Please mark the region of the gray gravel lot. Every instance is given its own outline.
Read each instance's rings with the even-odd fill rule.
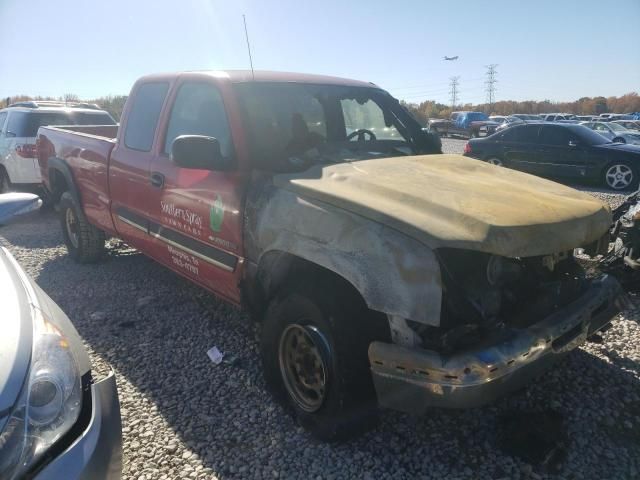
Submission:
[[[640,478],[640,310],[624,311],[603,336],[602,343],[590,343],[570,355],[537,383],[490,406],[466,411],[434,410],[421,419],[385,410],[379,428],[352,442],[338,445],[319,444],[307,436],[267,394],[262,377],[253,328],[246,316],[121,243],[111,240],[108,259],[97,265],[77,265],[67,257],[56,215],[43,213],[0,229],[0,244],[7,247],[31,276],[68,313],[90,350],[97,372],[106,373],[110,364],[117,374],[124,428],[124,479],[199,478],[478,478]],[[557,475],[508,455],[501,448],[501,416],[511,412],[555,410],[563,417],[566,456]],[[216,344],[229,360],[215,367],[205,352]],[[445,148],[461,148],[465,141],[444,139]],[[613,201],[620,197],[596,193],[606,200]]]

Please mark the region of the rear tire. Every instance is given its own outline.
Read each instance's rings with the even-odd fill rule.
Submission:
[[[638,170],[628,163],[623,161],[610,163],[603,171],[602,180],[604,186],[613,190],[622,191],[637,188],[639,181]]]
[[[626,144],[626,140],[624,138],[620,137],[617,137],[613,139],[612,142],[617,143],[621,143]]]
[[[504,166],[504,162],[500,159],[496,157],[492,157],[490,158],[486,159],[487,163],[498,166]]]
[[[6,170],[3,169],[5,168],[0,168],[0,194],[10,192],[11,190],[11,184],[8,177]]]
[[[332,275],[311,275],[285,287],[268,307],[263,325],[260,346],[264,375],[268,387],[277,400],[292,410],[299,424],[321,441],[344,440],[358,435],[376,425],[378,416],[377,401],[368,359],[368,345],[375,340],[389,340],[388,324],[383,316],[368,310],[363,300],[346,281],[337,280]]]
[[[60,212],[60,218],[65,242],[69,254],[73,259],[79,263],[93,263],[99,260],[103,257],[105,250],[105,242],[106,238],[104,232],[95,227],[87,222],[72,195],[68,192],[64,192],[61,197],[59,202]]]

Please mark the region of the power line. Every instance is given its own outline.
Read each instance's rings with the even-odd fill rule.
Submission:
[[[456,106],[458,101],[458,96],[459,76],[453,76],[455,77],[450,77],[450,90],[452,109],[455,109]]]
[[[487,77],[485,82],[486,88],[486,100],[489,106],[490,112],[495,99],[496,86],[494,85],[497,83],[496,74],[496,68],[499,64],[491,64],[484,67],[488,68],[486,73]]]

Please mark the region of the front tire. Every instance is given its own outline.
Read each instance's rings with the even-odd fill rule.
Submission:
[[[625,162],[615,162],[606,166],[603,172],[603,185],[611,189],[620,191],[635,188],[638,184],[638,174],[635,168]]]
[[[60,219],[66,246],[69,254],[73,259],[79,263],[93,263],[101,259],[105,251],[105,242],[106,238],[104,232],[98,229],[86,221],[80,209],[73,197],[69,192],[64,192],[61,197],[59,202],[60,212]]]
[[[369,311],[362,299],[347,282],[328,276],[324,279],[315,277],[311,280],[304,279],[284,288],[270,304],[264,320],[260,345],[264,376],[269,389],[279,401],[292,410],[299,424],[321,441],[343,440],[359,435],[377,424],[377,403],[368,360],[368,347],[372,340],[389,340],[388,325],[383,316]]]
[[[626,144],[626,140],[624,138],[620,137],[617,137],[612,140],[613,143],[621,143]]]

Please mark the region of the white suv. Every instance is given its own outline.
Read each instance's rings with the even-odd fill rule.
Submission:
[[[14,188],[24,190],[33,190],[41,185],[41,177],[36,152],[36,139],[38,128],[45,125],[113,125],[117,122],[105,111],[100,109],[95,105],[80,103],[68,103],[39,101],[33,102],[29,101],[16,103],[0,110],[0,194]]]

